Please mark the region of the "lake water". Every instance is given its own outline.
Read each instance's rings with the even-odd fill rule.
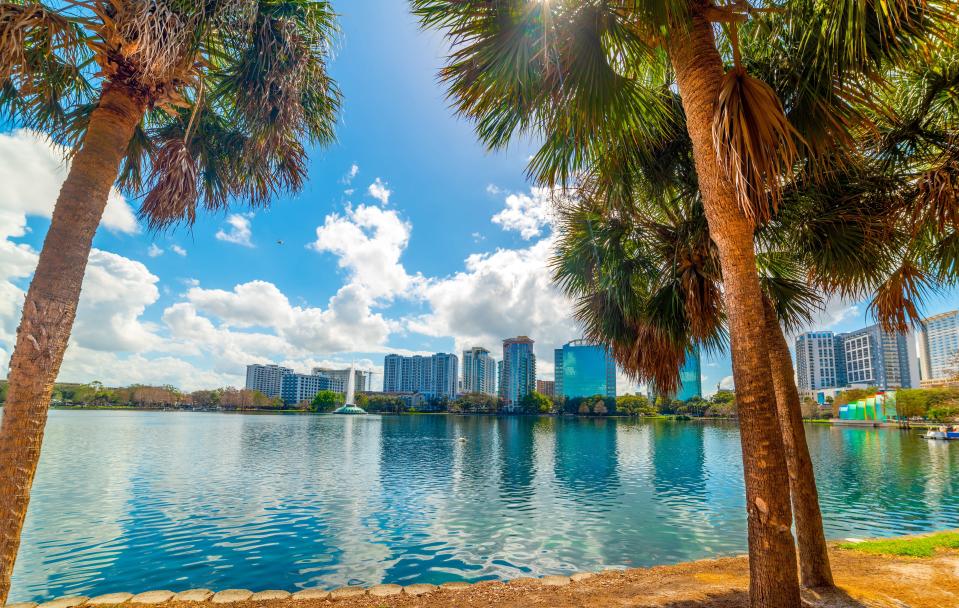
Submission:
[[[194,587],[280,589],[357,584],[466,581],[668,563],[745,550],[745,520],[738,427],[728,423],[437,416],[361,417],[95,411],[52,411],[13,582],[11,602],[65,595]],[[916,431],[844,429],[809,424],[807,431],[820,489],[828,537],[889,535],[959,527],[959,445],[921,440]]]

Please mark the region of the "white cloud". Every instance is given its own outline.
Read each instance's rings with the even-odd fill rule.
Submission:
[[[286,296],[272,283],[257,280],[235,286],[232,291],[194,287],[188,290],[186,296],[188,300],[196,309],[216,316],[228,326],[241,327],[261,326],[266,327],[285,327],[291,325],[293,318],[292,308]]]
[[[723,390],[734,390],[734,378],[731,374],[722,378],[719,384],[719,388]]]
[[[246,247],[255,247],[251,241],[252,233],[250,216],[242,214],[232,214],[227,217],[226,222],[229,228],[227,230],[221,229],[214,235],[216,239],[240,245]]]
[[[153,327],[140,321],[140,317],[148,306],[156,302],[160,295],[157,286],[159,278],[151,273],[143,263],[109,252],[93,249],[90,254],[88,265],[82,287],[77,317],[72,334],[72,340],[83,347],[96,350],[138,352],[150,350],[158,346],[160,341]]]
[[[492,222],[501,226],[504,230],[520,232],[521,237],[526,240],[541,236],[546,228],[550,226],[553,220],[554,208],[560,197],[559,191],[544,187],[532,187],[529,194],[523,193],[511,193],[506,196],[504,209],[492,217]],[[497,189],[486,188],[493,195],[501,192]]]
[[[308,246],[318,252],[329,252],[339,257],[338,265],[348,271],[350,284],[362,287],[373,299],[388,298],[407,293],[417,279],[409,275],[399,260],[408,243],[412,226],[400,218],[398,212],[375,206],[361,205],[355,208],[348,208],[345,215],[333,214],[326,216],[324,224],[316,228],[317,240]]]
[[[475,344],[496,346],[505,338],[520,335],[528,335],[536,341],[537,365],[539,375],[547,377],[552,369],[552,352],[554,348],[581,335],[571,316],[571,303],[550,281],[548,262],[553,246],[553,238],[545,238],[524,249],[499,249],[494,252],[468,256],[465,263],[466,269],[449,277],[427,281],[420,291],[431,309],[428,314],[407,321],[411,331],[434,337],[455,336],[457,350]]]
[[[36,133],[22,129],[6,133],[0,133],[0,183],[3,187],[0,191],[0,207],[3,211],[0,226],[6,225],[13,215],[51,217],[61,186],[67,175],[70,164],[64,160],[66,150]],[[131,234],[139,230],[134,212],[117,190],[112,189],[100,224],[110,231]],[[22,236],[10,232],[2,233],[4,228],[0,227],[0,236]]]
[[[352,181],[358,174],[360,169],[357,163],[353,163],[347,172],[340,181],[348,186]]]
[[[182,257],[187,255],[187,251],[182,247],[176,244],[170,245],[170,250],[176,254]]]
[[[378,177],[377,177],[374,182],[369,185],[368,190],[368,194],[379,201],[382,205],[386,205],[389,203],[389,199],[392,191],[387,188],[385,183]]]
[[[153,242],[148,249],[147,253],[149,257],[154,258],[159,256],[163,254],[165,251],[154,243]]]

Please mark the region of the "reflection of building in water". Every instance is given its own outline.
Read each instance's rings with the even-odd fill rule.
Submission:
[[[706,481],[704,435],[704,428],[698,424],[665,423],[658,430],[655,441],[652,445],[653,485],[657,493],[671,495],[685,495],[703,497],[706,493]]]
[[[388,549],[390,556],[386,561],[382,582],[396,582],[421,569],[425,550],[423,546],[424,539],[432,535],[435,520],[441,512],[453,485],[454,471],[452,465],[458,444],[453,438],[454,426],[452,417],[445,416],[403,417],[383,417],[382,422],[379,449],[379,505],[364,524],[373,528],[380,544]],[[453,556],[436,554],[431,557],[431,566],[442,570]]]
[[[619,488],[617,433],[617,421],[602,418],[587,420],[558,420],[555,429],[555,447],[554,473],[558,483],[568,490],[578,501],[594,504],[597,496],[612,493]]]
[[[504,417],[495,420],[499,436],[500,460],[500,474],[501,494],[507,502],[527,502],[533,492],[532,486],[536,472],[534,438],[534,420],[526,417]]]

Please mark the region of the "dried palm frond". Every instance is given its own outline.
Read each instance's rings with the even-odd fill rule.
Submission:
[[[0,82],[17,75],[19,81],[28,86],[34,74],[41,74],[48,65],[47,61],[59,58],[73,64],[82,52],[83,32],[75,20],[58,13],[38,2],[24,4],[4,2],[0,4]],[[36,59],[44,60],[38,65]]]
[[[151,164],[151,173],[147,181],[148,193],[144,199],[139,212],[139,217],[147,222],[150,229],[159,230],[180,222],[194,223],[196,215],[196,205],[199,193],[197,180],[198,173],[196,160],[182,139],[169,139],[162,144],[153,156]]]
[[[954,229],[959,229],[959,158],[947,158],[920,176],[918,184],[918,194],[915,200],[913,212],[914,226],[928,225],[930,222],[941,229],[948,226]]]
[[[907,332],[910,326],[918,323],[921,319],[920,309],[927,294],[937,288],[935,282],[922,267],[912,260],[906,258],[897,270],[893,272],[877,288],[874,296],[868,308],[885,331],[901,333]]]
[[[791,173],[798,157],[796,142],[800,137],[785,115],[777,95],[766,83],[749,75],[741,68],[733,68],[724,76],[714,115],[712,132],[718,160],[735,187],[737,199],[745,214],[758,224],[767,221],[778,209],[784,177]]]
[[[677,344],[667,332],[653,324],[632,324],[630,333],[634,336],[631,341],[614,343],[612,350],[614,357],[623,370],[627,377],[635,381],[646,382],[659,394],[675,394],[680,382],[679,373],[685,360],[687,349],[685,345]]]

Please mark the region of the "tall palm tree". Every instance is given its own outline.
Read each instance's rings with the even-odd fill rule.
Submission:
[[[785,188],[779,214],[755,233],[763,285],[770,364],[787,457],[803,585],[821,587],[832,583],[813,472],[804,436],[798,392],[783,327],[793,330],[808,320],[815,293],[873,298],[870,307],[879,321],[891,331],[902,331],[906,322],[917,320],[925,289],[956,283],[955,177],[949,172],[957,151],[951,135],[959,124],[959,54],[947,47],[931,61],[924,53],[897,70],[897,80],[909,94],[887,104],[888,110],[869,125],[882,145],[867,137],[820,180],[797,180]],[[665,365],[653,365],[657,352],[639,360],[620,356],[627,369],[659,386],[675,383],[679,365],[673,359],[688,352],[690,340],[707,339],[723,322],[720,308],[714,304],[718,291],[719,276],[714,252],[704,227],[689,142],[680,132],[660,142],[654,163],[647,162],[627,144],[606,151],[605,158],[580,184],[579,206],[564,210],[554,277],[580,304],[576,311],[594,338],[630,352],[639,335],[622,317],[631,311],[644,310],[649,322],[668,328],[678,347],[667,351]],[[645,280],[674,291],[670,297],[630,291]],[[634,304],[645,295],[661,302],[673,300],[683,305],[664,307]],[[594,303],[632,301],[632,307],[597,310]],[[781,80],[789,59],[780,55],[772,62]],[[636,220],[624,223],[620,211],[633,214]],[[654,269],[645,279],[630,275]],[[611,205],[609,198],[633,197]],[[922,280],[903,281],[905,272]],[[621,319],[611,326],[601,320]]]
[[[638,200],[632,217],[626,221],[605,202],[583,197],[573,208],[561,211],[553,278],[577,303],[575,314],[590,338],[609,345],[626,372],[652,384],[660,392],[673,392],[683,360],[694,345],[714,349],[726,346],[726,315],[721,301],[722,275],[699,199],[669,198],[658,204]],[[790,354],[784,331],[809,321],[821,298],[815,287],[808,282],[810,267],[799,252],[765,247],[756,258],[764,295],[764,321],[776,408],[786,453],[789,487],[797,535],[801,581],[807,587],[830,587],[833,582],[812,464],[806,441]],[[889,263],[880,255],[865,260],[858,249],[849,250],[854,259],[845,264],[863,274],[876,274],[875,265]],[[859,216],[850,222],[850,231],[879,229],[874,218]],[[845,198],[846,209],[857,208],[860,196]],[[660,337],[651,342],[650,334]]]
[[[9,373],[9,388],[0,428],[0,605],[6,600],[40,450],[51,393],[71,331],[92,240],[113,186],[143,197],[139,215],[153,229],[194,221],[199,205],[209,211],[224,210],[233,200],[262,207],[278,192],[300,189],[306,174],[306,143],[330,143],[341,96],[326,71],[336,19],[328,0],[64,0],[47,4],[31,0],[0,2],[0,108],[16,124],[41,132],[70,149],[72,164],[58,197],[35,273],[27,294]]]
[[[562,182],[586,165],[605,162],[592,153],[627,129],[636,134],[634,148],[651,156],[661,130],[670,128],[668,106],[670,85],[678,89],[703,205],[724,278],[724,296],[739,405],[747,504],[750,557],[750,599],[753,606],[799,607],[800,598],[790,518],[785,456],[775,413],[765,405],[774,401],[765,332],[765,316],[753,245],[754,229],[773,214],[779,201],[782,174],[796,163],[797,147],[802,144],[820,153],[849,140],[848,99],[858,96],[865,77],[935,29],[936,21],[949,15],[951,2],[862,0],[840,3],[787,0],[767,11],[741,1],[723,4],[705,0],[547,1],[505,0],[499,1],[413,0],[414,9],[426,26],[445,30],[454,48],[443,74],[458,111],[476,121],[477,134],[491,147],[504,146],[516,132],[541,136],[545,146],[530,163],[531,174],[546,182]],[[816,111],[816,119],[790,120],[773,90],[747,72],[737,33],[741,23],[768,25],[771,35],[786,43],[806,67],[793,89],[793,107]]]

